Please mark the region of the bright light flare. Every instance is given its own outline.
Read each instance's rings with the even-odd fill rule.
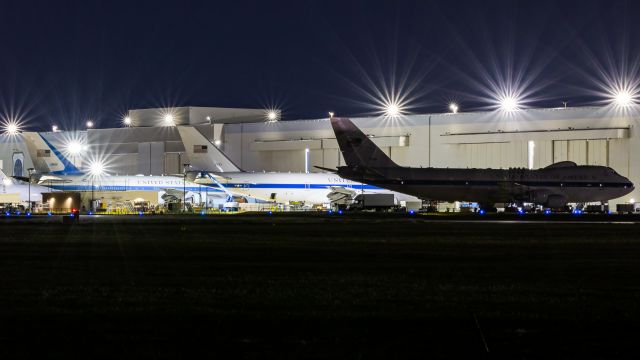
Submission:
[[[266,109],[265,112],[265,117],[266,121],[271,122],[275,122],[280,120],[280,114],[281,114],[280,110],[276,109]]]
[[[175,126],[175,119],[173,115],[174,114],[168,113],[166,114],[165,114],[163,118],[166,127],[167,126]]]
[[[400,105],[397,103],[394,102],[387,104],[385,108],[385,115],[389,117],[399,117],[402,113],[402,109]]]
[[[2,183],[3,181],[3,185],[7,186],[12,185],[12,181],[8,178],[4,177],[6,178],[3,178]]]
[[[2,127],[2,131],[4,135],[14,136],[18,134],[22,131],[22,127],[20,122],[18,120],[12,119],[8,119],[10,120],[6,120],[2,121],[1,125]]]
[[[458,113],[459,109],[459,105],[454,102],[453,102],[449,104],[449,110],[454,114]]]
[[[390,94],[389,96],[385,96],[383,100],[377,101],[379,110],[382,115],[388,118],[397,118],[407,114],[407,103],[404,96],[397,96],[394,94]]]
[[[17,124],[13,123],[9,123],[6,127],[5,132],[6,134],[11,135],[15,135],[19,133],[19,128]]]
[[[52,132],[58,132],[59,130],[57,125],[52,125]]]
[[[103,162],[102,161],[94,160],[89,165],[89,173],[90,175],[95,177],[99,177],[105,174],[105,166]]]
[[[516,111],[520,109],[520,100],[514,95],[505,95],[498,98],[499,108],[503,111],[507,112],[511,112]]]
[[[79,141],[73,140],[67,144],[66,149],[69,154],[74,155],[78,155],[81,153],[84,148],[82,144]]]
[[[94,125],[93,121],[89,120],[86,123],[86,127],[89,128],[93,128],[94,126]]]
[[[126,126],[131,126],[132,124],[132,120],[130,116],[125,116],[123,119],[123,124]]]
[[[637,91],[633,91],[629,89],[623,88],[612,91],[612,95],[613,101],[616,106],[623,107],[628,107],[636,103],[636,99]]]

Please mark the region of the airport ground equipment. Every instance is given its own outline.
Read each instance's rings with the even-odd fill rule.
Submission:
[[[634,213],[634,210],[635,204],[630,203],[627,203],[623,204],[617,204],[616,207],[616,212],[620,214],[621,214],[625,213],[630,214]]]
[[[397,207],[396,200],[393,194],[360,194],[355,197],[353,204],[348,208],[351,210],[377,210],[375,211],[391,210]]]

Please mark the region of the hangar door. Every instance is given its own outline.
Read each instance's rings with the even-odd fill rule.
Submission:
[[[553,159],[554,163],[562,161],[572,161],[580,165],[599,165],[608,166],[608,140],[604,139],[599,140],[557,140],[553,141]]]
[[[183,172],[181,168],[181,153],[165,153],[164,166],[164,174],[179,174]]]
[[[464,161],[463,167],[476,168],[496,168],[527,167],[528,154],[527,142],[501,142],[499,143],[484,143],[460,144]]]

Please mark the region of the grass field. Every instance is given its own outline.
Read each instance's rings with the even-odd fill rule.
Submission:
[[[428,221],[419,216],[330,216],[246,215],[242,216],[141,218],[127,217],[84,218],[73,226],[62,226],[60,219],[0,220],[0,357],[173,358],[203,353],[211,356],[253,358],[423,358],[427,357],[532,358],[555,356],[616,358],[635,357],[640,330],[640,224],[533,222],[490,223],[486,222]]]

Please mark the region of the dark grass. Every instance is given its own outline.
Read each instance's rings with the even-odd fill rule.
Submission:
[[[529,223],[433,222],[418,216],[259,216],[124,218],[83,218],[79,224],[63,227],[59,218],[0,220],[0,358],[17,357],[112,358],[116,357],[190,358],[197,353],[222,357],[261,358],[424,358],[428,356],[530,358],[555,356],[616,358],[635,357],[640,330],[640,224],[612,224],[533,222]]]

